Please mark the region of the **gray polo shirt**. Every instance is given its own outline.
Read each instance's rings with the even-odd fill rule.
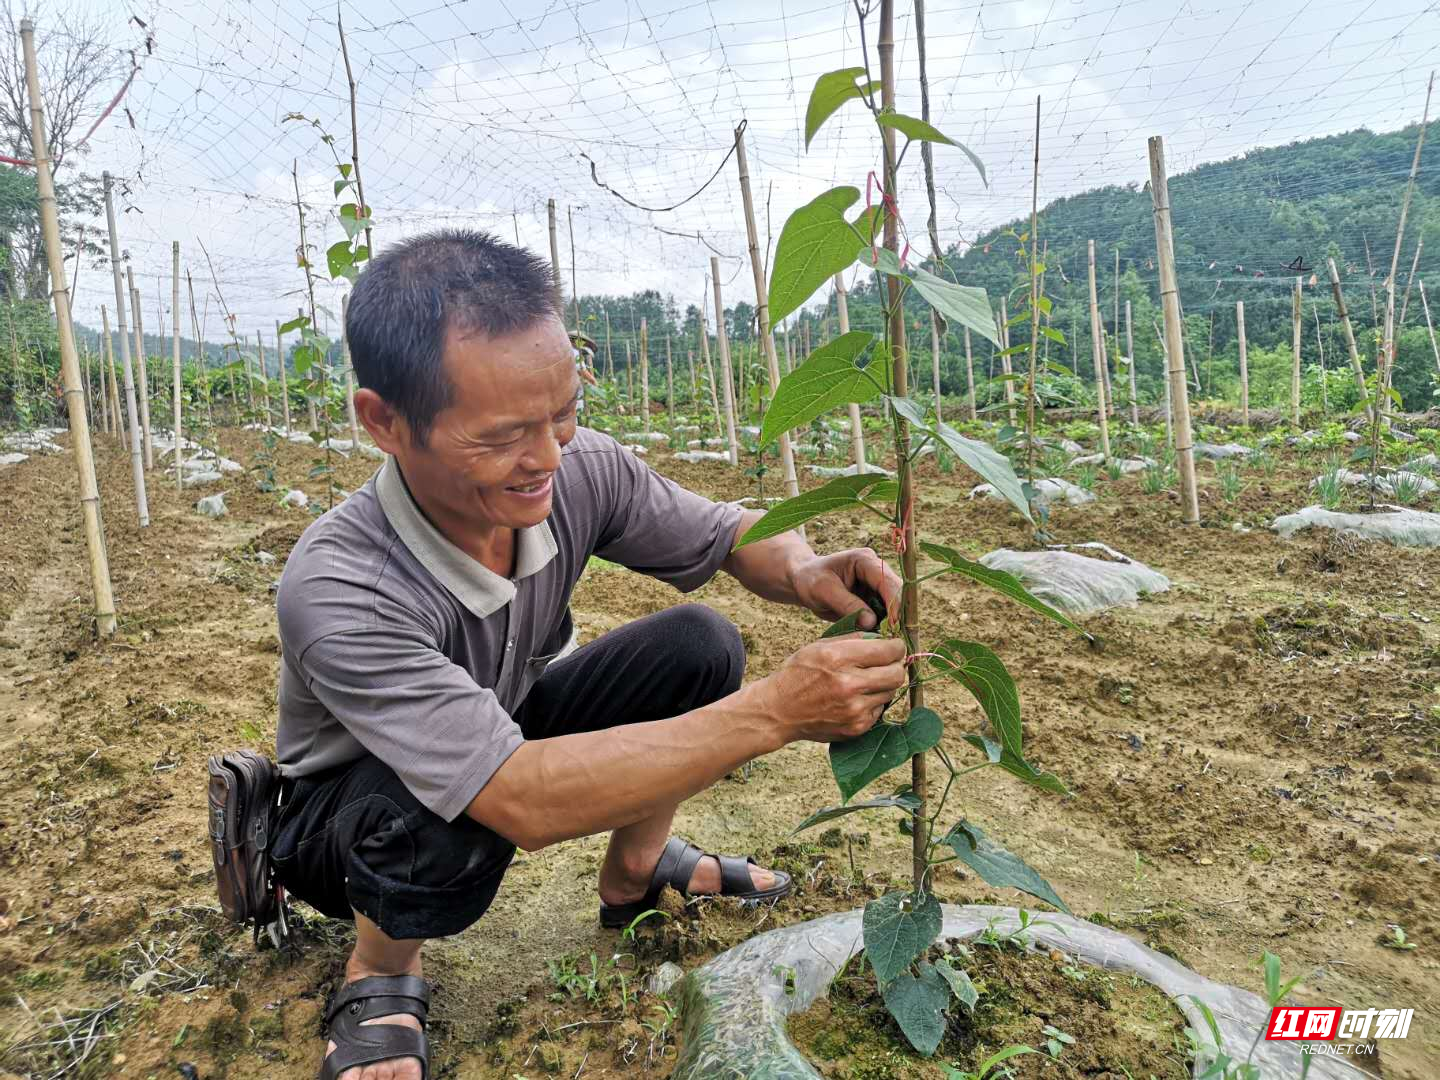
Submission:
[[[568,601],[591,553],[667,582],[684,592],[700,587],[716,573],[732,546],[742,509],[705,499],[660,476],[608,436],[581,427],[563,453],[548,520],[517,533],[515,576],[498,576],[450,543],[420,511],[392,458],[359,490],[307,528],[288,559],[276,598],[282,651],[277,751],[284,776],[310,775],[372,754],[389,764],[420,802],[448,821],[457,818],[524,738],[511,716],[550,661],[565,652],[574,632]]]

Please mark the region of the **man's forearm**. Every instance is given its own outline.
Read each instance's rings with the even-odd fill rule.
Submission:
[[[754,705],[754,694],[743,690],[712,704],[674,718],[525,742],[494,775],[466,810],[469,816],[526,850],[535,850],[563,840],[602,832],[640,821],[699,792],[748,761],[784,745],[770,716]]]
[[[721,567],[736,578],[747,590],[765,599],[794,605],[800,601],[794,588],[793,571],[796,566],[815,557],[815,553],[796,531],[792,530],[731,552]],[[735,540],[739,540],[764,514],[757,511],[746,511],[736,531]]]

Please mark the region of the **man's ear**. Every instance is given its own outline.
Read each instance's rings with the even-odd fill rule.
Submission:
[[[393,456],[409,444],[408,426],[400,413],[374,391],[367,388],[357,388],[354,392],[354,405],[357,417],[371,436],[376,445],[387,454]]]

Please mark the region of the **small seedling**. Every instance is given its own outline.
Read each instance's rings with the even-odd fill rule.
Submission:
[[[1396,502],[1403,506],[1411,506],[1420,501],[1423,493],[1423,487],[1422,478],[1411,472],[1407,471],[1396,475],[1390,480],[1392,494]]]
[[[1243,482],[1239,468],[1231,462],[1216,462],[1216,473],[1219,484],[1222,499],[1227,503],[1235,503],[1247,486]]]
[[[1093,492],[1098,477],[1098,473],[1094,465],[1086,465],[1078,468],[1075,474],[1074,483],[1079,487],[1088,492]]]
[[[1411,951],[1417,949],[1416,945],[1408,940],[1405,930],[1399,924],[1390,924],[1390,935],[1383,935],[1378,942],[1384,947],[1398,951]]]
[[[1046,1024],[1042,1030],[1043,1035],[1047,1036],[1046,1048],[1052,1059],[1058,1059],[1066,1046],[1074,1045],[1075,1041],[1074,1037],[1056,1028],[1052,1025]]]
[[[1340,477],[1340,466],[1335,463],[1317,478],[1315,487],[1322,506],[1330,510],[1336,509],[1342,502],[1344,491],[1344,486]]]
[[[1161,463],[1147,468],[1141,473],[1141,486],[1144,493],[1154,495],[1169,490],[1173,482],[1172,474],[1168,468]]]

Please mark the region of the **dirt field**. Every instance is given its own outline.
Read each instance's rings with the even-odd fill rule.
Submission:
[[[1143,495],[1138,476],[1097,480],[1098,504],[1055,511],[1051,529],[1061,541],[1101,540],[1171,576],[1173,589],[1138,606],[1087,619],[1099,647],[963,582],[930,582],[926,632],[971,637],[994,647],[1020,683],[1031,761],[1062,776],[1075,796],[1046,797],[1000,775],[981,774],[954,805],[1040,869],[1079,915],[1106,920],[1214,978],[1258,989],[1254,960],[1267,948],[1306,978],[1297,996],[1305,1002],[1416,1009],[1409,1039],[1381,1043],[1383,1076],[1426,1080],[1440,1074],[1440,555],[1306,537],[1284,543],[1264,528],[1275,514],[1301,506],[1321,458],[1285,452],[1274,477],[1247,470],[1250,487],[1233,506],[1221,503],[1209,465],[1202,469],[1204,528],[1181,528],[1175,495]],[[124,454],[101,437],[100,481],[121,625],[114,640],[97,646],[88,630],[89,591],[70,454],[33,459],[0,474],[0,993],[1,1068],[23,1075],[150,1076],[309,1077],[318,1065],[320,1012],[345,951],[349,926],[311,918],[297,956],[257,951],[219,916],[204,828],[205,756],[226,747],[273,747],[277,647],[271,586],[309,514],[279,506],[246,475],[226,479],[228,517],[206,520],[160,474],[151,475],[151,528],[137,529]],[[800,873],[798,894],[763,916],[711,903],[629,943],[597,928],[594,879],[603,837],[519,857],[492,911],[467,933],[427,949],[439,1075],[472,1078],[665,1076],[674,1033],[656,996],[635,990],[663,958],[688,967],[753,930],[861,904],[907,864],[892,818],[849,816],[839,834],[788,836],[806,812],[838,801],[822,748],[801,744],[763,760],[683,807],[676,831],[705,846],[777,860]],[[969,475],[940,476],[929,462],[917,522],[923,535],[975,556],[1000,545],[1026,546],[1027,530],[1000,503],[964,501]],[[760,601],[720,578],[694,595],[742,628],[752,677],[763,675],[822,628],[813,616]],[[621,569],[592,566],[573,601],[582,641],[682,599],[671,588]],[[651,463],[697,491],[726,499],[752,493],[753,484],[720,465],[682,465],[656,452]],[[957,757],[981,714],[963,695],[930,683]],[[812,526],[809,539],[821,550],[884,540],[857,517]],[[942,900],[1017,900],[950,871],[936,883]],[[282,445],[277,476],[307,489],[308,449]],[[252,432],[222,432],[222,452],[248,465],[259,445]],[[358,487],[375,463],[350,460],[339,470],[342,487]],[[1416,949],[1383,948],[1389,923],[1401,925]]]

